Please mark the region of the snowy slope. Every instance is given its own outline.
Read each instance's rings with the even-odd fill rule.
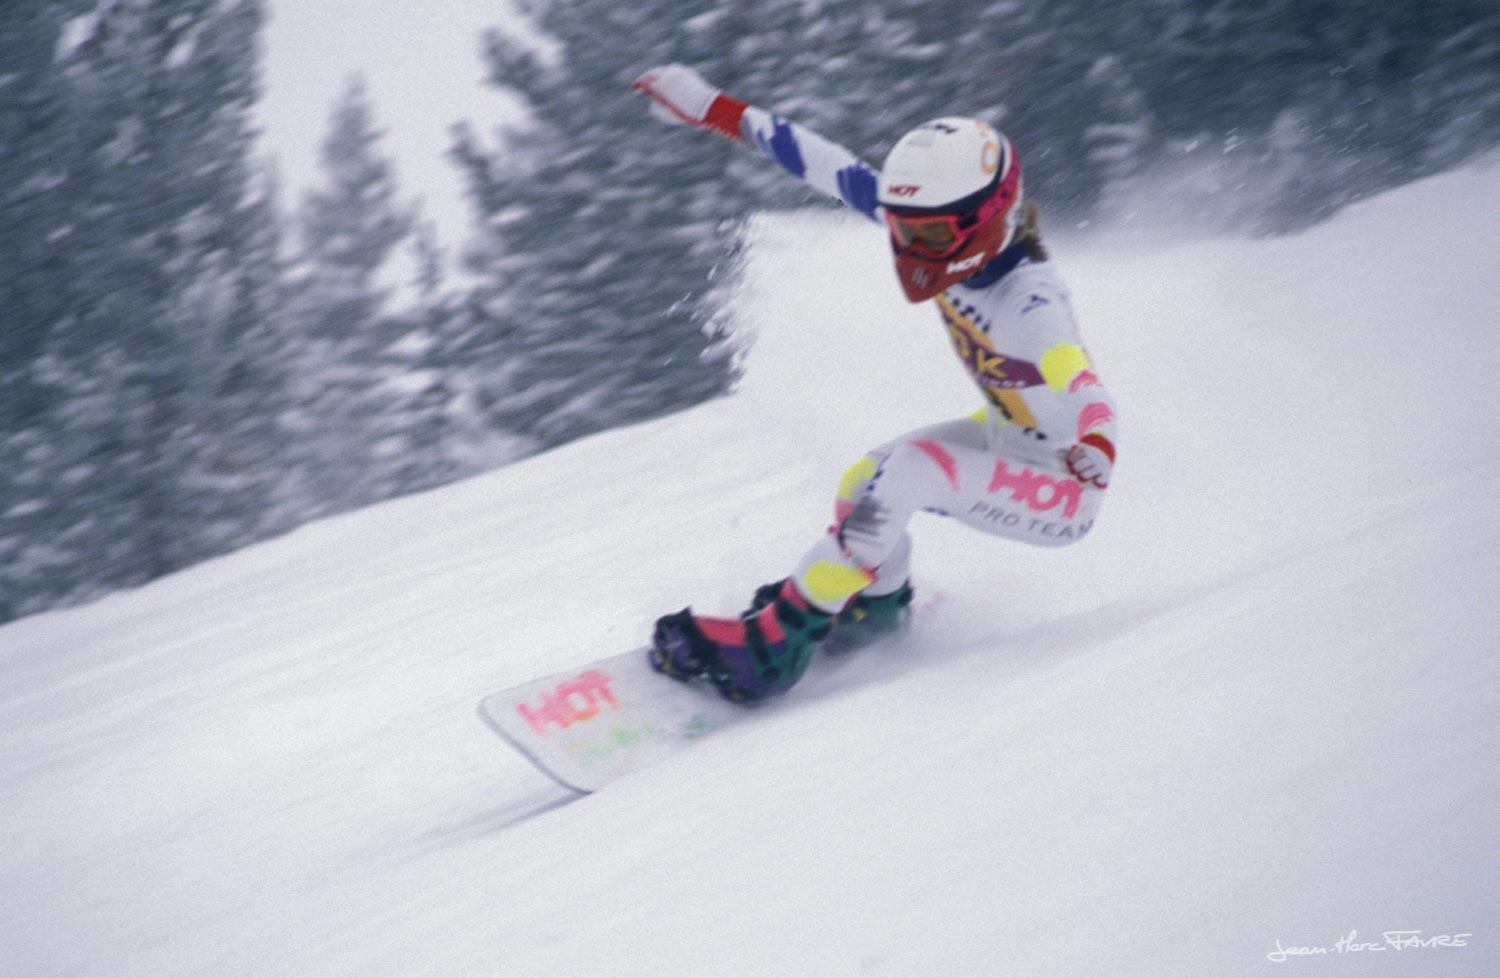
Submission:
[[[472,712],[480,694],[639,641],[654,615],[686,604],[735,611],[755,585],[783,573],[828,520],[830,491],[844,465],[889,434],[972,410],[974,398],[931,311],[901,301],[879,233],[823,214],[758,221],[740,319],[760,336],[739,394],[659,422],[598,436],[488,476],[323,523],[138,591],[0,628],[0,976],[352,975],[533,976],[1476,976],[1500,974],[1500,826],[1499,501],[1500,347],[1495,341],[1500,170],[1492,165],[1403,188],[1294,239],[1149,247],[1097,237],[1054,241],[1096,358],[1124,409],[1123,461],[1095,534],[1071,550],[1026,550],[926,516],[916,524],[918,588],[945,596],[901,643],[823,666],[772,712],[575,804],[489,734]],[[1349,951],[1394,929],[1460,937],[1466,946]],[[1278,947],[1327,947],[1327,953],[1270,960]]]

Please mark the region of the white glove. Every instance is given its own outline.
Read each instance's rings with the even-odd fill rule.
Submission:
[[[1108,439],[1098,433],[1090,433],[1067,450],[1065,460],[1069,471],[1080,481],[1102,489],[1108,487],[1114,462],[1114,447]]]
[[[653,116],[668,123],[689,125],[714,131],[734,141],[740,141],[739,121],[746,107],[744,103],[727,95],[707,82],[692,69],[680,64],[670,64],[649,69],[640,75],[631,86],[632,91],[643,93],[651,98],[650,110]]]

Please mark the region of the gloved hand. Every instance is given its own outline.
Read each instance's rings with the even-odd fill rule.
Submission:
[[[1067,451],[1065,459],[1069,471],[1081,482],[1103,489],[1109,484],[1115,457],[1114,447],[1108,438],[1096,433],[1089,433]]]
[[[639,76],[631,87],[632,91],[643,93],[653,99],[649,109],[655,117],[669,123],[690,125],[711,130],[736,142],[741,139],[739,123],[747,104],[716,89],[690,68],[680,64],[670,64],[649,69]]]

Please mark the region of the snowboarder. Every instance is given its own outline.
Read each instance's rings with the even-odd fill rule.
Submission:
[[[652,666],[681,681],[705,676],[728,699],[747,703],[785,692],[802,676],[814,651],[831,631],[892,629],[911,600],[909,519],[920,510],[948,515],[987,533],[1043,547],[1079,541],[1092,527],[1116,460],[1116,409],[1082,343],[1066,289],[1041,243],[1036,205],[1023,196],[1020,163],[1009,139],[983,120],[958,117],[935,118],[900,137],[878,172],[844,149],[802,126],[723,93],[686,66],[672,64],[644,71],[631,88],[649,97],[653,116],[751,144],[772,162],[887,228],[901,286],[912,303],[934,299],[956,352],[987,401],[974,415],[907,433],[869,452],[848,468],[837,487],[834,524],[808,551],[791,577],[761,587],[739,618],[713,618],[685,610],[659,618],[653,635]]]

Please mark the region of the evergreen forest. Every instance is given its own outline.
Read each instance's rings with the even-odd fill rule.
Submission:
[[[357,76],[328,110],[319,187],[288,195],[256,140],[266,0],[7,0],[0,9],[0,621],[93,599],[328,516],[479,473],[588,434],[683,409],[732,390],[739,360],[723,306],[735,280],[739,223],[755,211],[833,206],[739,146],[653,121],[627,87],[644,67],[679,60],[739,97],[804,122],[876,164],[904,130],[938,114],[985,116],[1012,136],[1026,167],[1026,188],[1054,227],[1109,223],[1156,235],[1187,227],[1258,236],[1296,232],[1371,194],[1474,160],[1500,143],[1500,6],[1488,0],[1142,0],[1104,6],[1083,0],[703,0],[530,0],[525,31],[503,21],[476,43],[490,84],[522,95],[530,111],[525,125],[454,119],[445,153],[467,186],[473,226],[460,255],[443,254],[412,190],[398,185],[383,143],[379,108]]]

